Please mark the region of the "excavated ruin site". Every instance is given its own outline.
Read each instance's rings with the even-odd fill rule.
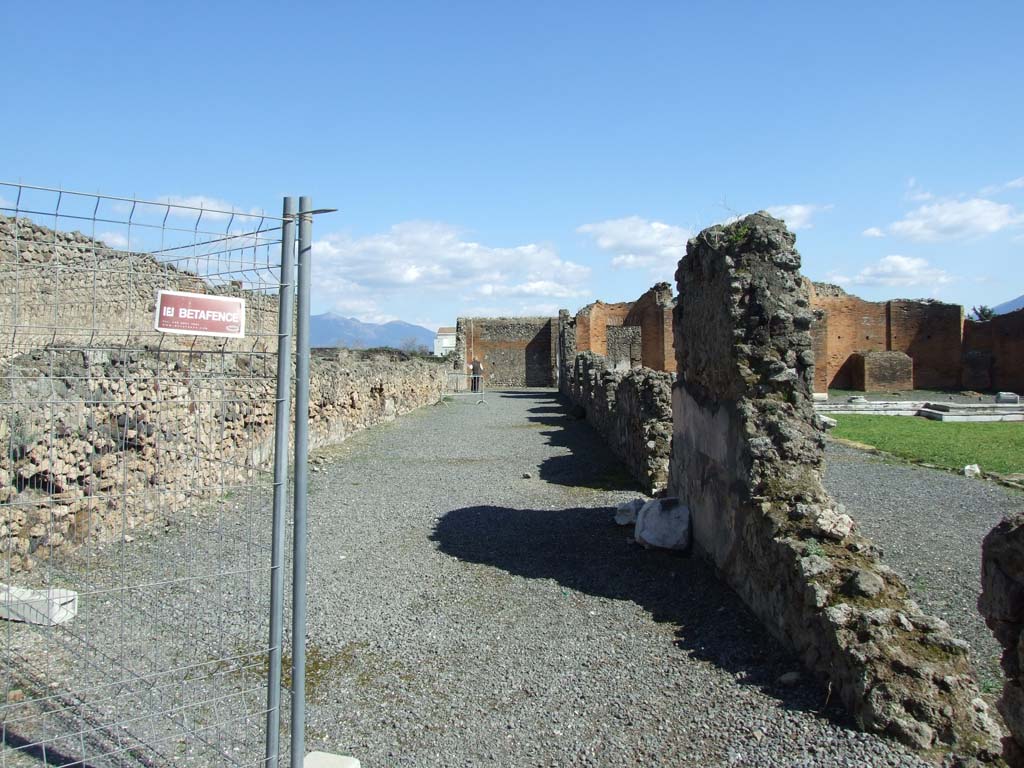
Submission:
[[[359,756],[365,766],[531,765],[832,766],[1023,765],[1024,494],[1012,487],[888,459],[833,442],[814,398],[830,389],[1024,391],[1024,309],[984,322],[965,319],[962,306],[916,301],[867,302],[802,277],[794,237],[778,219],[759,213],[704,230],[689,242],[672,284],[659,283],[633,303],[593,303],[571,317],[459,318],[453,361],[319,349],[311,361],[307,733],[309,747]],[[274,304],[249,296],[255,342],[170,351],[141,344],[131,334],[150,328],[155,287],[227,294],[239,291],[131,252],[114,252],[95,292],[116,303],[117,332],[96,333],[95,306],[70,302],[60,330],[34,312],[26,285],[43,298],[61,290],[97,241],[23,220],[0,218],[0,243],[19,240],[18,253],[3,253],[0,288],[0,326],[5,336],[0,417],[0,535],[7,581],[33,586],[38,573],[87,565],[101,584],[108,573],[131,581],[182,554],[199,564],[225,555],[224,541],[236,541],[238,563],[266,545],[266,533],[245,503],[247,488],[265,488],[272,455],[274,394],[261,355],[279,322]],[[269,597],[240,573],[215,588],[247,595],[235,622],[217,599],[186,592],[187,612],[151,605],[150,620],[169,627],[163,659],[220,626],[219,643],[258,642],[263,627],[245,622]],[[100,597],[69,625],[89,642],[26,673],[24,686],[54,684],[80,666],[106,664],[102,650],[124,641],[124,625],[105,620]],[[484,363],[485,403],[447,391],[448,373],[464,373],[474,359]],[[228,700],[249,678],[236,669],[198,684],[205,699]],[[33,634],[8,622],[8,664],[32,665]],[[229,729],[216,732],[223,747],[244,736]],[[231,398],[208,396],[227,379]]]

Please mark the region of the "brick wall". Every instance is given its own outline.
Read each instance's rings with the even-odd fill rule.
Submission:
[[[914,364],[912,358],[905,353],[894,351],[855,353],[851,358],[853,370],[853,388],[867,392],[892,392],[913,389],[914,373]]]
[[[965,360],[963,386],[980,389],[987,388],[999,391],[1011,391],[1024,394],[1024,309],[1003,315],[999,315],[986,322],[968,320],[964,321],[963,351]],[[986,361],[988,386],[978,386],[979,380],[969,381],[966,375],[969,369],[967,363],[970,356]]]
[[[820,392],[827,388],[851,389],[855,387],[853,355],[874,352],[896,351],[908,354],[914,361],[913,387],[918,388],[957,388],[960,382],[962,306],[932,301],[895,300],[886,302],[869,302],[850,295],[824,295],[811,293],[811,306],[823,315],[816,314],[816,329],[812,331],[816,361],[815,389]]]
[[[642,363],[644,367],[660,371],[675,372],[675,354],[673,338],[673,311],[675,304],[671,284],[660,282],[643,294],[632,306],[623,322],[624,326],[639,326],[642,330]]]
[[[607,354],[606,330],[607,326],[622,326],[633,305],[629,302],[609,304],[599,301],[582,308],[577,315],[576,327],[577,331],[577,345],[578,351],[591,351],[602,356]]]
[[[816,296],[812,301],[813,308],[823,310],[827,317],[827,341],[825,363],[828,379],[828,388],[851,389],[853,384],[853,370],[850,358],[855,352],[886,351],[888,340],[888,316],[886,302],[868,302],[853,296]],[[818,359],[815,364],[820,366],[822,361]]]
[[[889,316],[889,350],[906,352],[914,360],[914,387],[918,389],[927,388],[958,388],[960,383],[961,345],[963,310],[959,305],[934,302],[895,300],[887,303]]]

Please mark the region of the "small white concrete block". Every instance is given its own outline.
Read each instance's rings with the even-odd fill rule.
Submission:
[[[868,403],[867,397],[862,396],[849,396],[847,400],[848,403],[863,404]]]
[[[61,624],[70,620],[77,615],[78,601],[78,594],[72,590],[53,588],[38,590],[0,584],[0,618],[10,620],[46,626]]]
[[[643,499],[636,499],[619,505],[615,514],[615,522],[620,526],[630,525],[635,523],[640,510],[647,502]]]
[[[303,768],[361,768],[360,761],[352,757],[336,755],[319,751],[308,753],[305,757],[303,763]]]
[[[828,401],[829,397],[828,392],[814,392],[812,395],[812,400],[815,402],[823,402]]]
[[[978,464],[971,464],[963,467],[962,474],[966,477],[972,478],[973,477],[977,477],[981,475],[981,470]]]
[[[820,415],[819,418],[820,418],[825,429],[828,430],[832,429],[836,427],[838,423],[836,419],[824,415]]]
[[[1009,392],[999,392],[996,396],[995,403],[1001,403],[1020,404],[1020,396],[1015,393]]]
[[[685,550],[690,544],[690,510],[676,498],[653,499],[645,504],[637,515],[635,534],[636,541],[645,546],[668,549]]]

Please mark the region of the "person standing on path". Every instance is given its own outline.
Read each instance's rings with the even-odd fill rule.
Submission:
[[[474,358],[471,365],[471,384],[473,392],[480,392],[482,388],[482,378],[483,368],[482,364],[478,358]]]

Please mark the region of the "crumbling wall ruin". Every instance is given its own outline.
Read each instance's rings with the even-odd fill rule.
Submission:
[[[1015,392],[1024,395],[1024,308],[1014,312],[998,315],[987,321],[968,320],[964,322],[963,352],[964,358],[964,377],[962,384],[965,388]]]
[[[81,350],[53,347],[22,355],[8,362],[9,375],[0,380],[0,556],[13,571],[30,570],[37,559],[61,554],[87,541],[105,541],[124,530],[148,525],[197,504],[199,497],[261,480],[272,460],[275,396],[273,373],[252,369],[276,364],[267,356],[238,353],[211,354],[155,353],[131,349]],[[352,433],[439,400],[445,373],[441,364],[379,356],[367,359],[342,349],[315,353],[311,362],[310,401],[310,448],[340,442]]]
[[[1024,766],[1024,513],[1002,520],[985,538],[982,547],[982,592],[977,605],[1004,650],[1001,663],[1005,676],[1003,691],[997,705],[1011,734],[1004,742],[1004,757],[1013,768]]]
[[[563,388],[573,404],[583,409],[589,423],[604,437],[612,451],[620,458],[647,494],[653,494],[666,488],[671,441],[671,398],[672,374],[637,367],[625,372],[610,369],[604,357],[590,352],[578,353]]]
[[[475,318],[458,318],[456,326],[456,346],[453,365],[456,371],[464,373],[475,358],[482,363],[485,386],[489,388],[516,387],[554,387],[557,376],[557,359],[558,319],[545,317]]]
[[[796,651],[809,669],[828,682],[862,728],[890,735],[923,751],[950,751],[989,759],[998,753],[998,730],[980,697],[968,658],[968,644],[952,636],[944,622],[921,612],[901,578],[880,562],[877,549],[854,531],[853,522],[825,491],[821,483],[824,435],[810,398],[815,366],[810,329],[813,319],[809,294],[799,275],[800,258],[783,223],[761,212],[725,226],[710,227],[691,240],[676,275],[680,297],[676,312],[678,378],[673,390],[673,441],[669,490],[689,508],[695,547],[706,555],[771,633]]]

